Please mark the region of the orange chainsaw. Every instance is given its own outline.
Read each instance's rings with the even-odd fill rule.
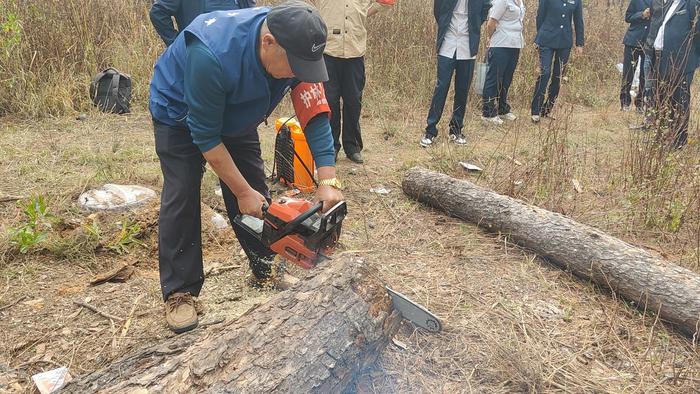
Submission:
[[[292,262],[303,268],[308,269],[312,268],[325,259],[333,250],[339,239],[343,220],[347,214],[347,206],[345,202],[340,202],[326,212],[322,214],[323,202],[314,204],[308,200],[288,198],[284,198],[263,208],[263,220],[247,215],[238,215],[233,221],[250,233],[273,251],[288,261]]]

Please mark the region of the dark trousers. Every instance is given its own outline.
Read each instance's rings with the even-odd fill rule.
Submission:
[[[204,280],[202,254],[200,188],[204,170],[205,160],[186,129],[173,127],[154,122],[155,145],[164,179],[159,220],[159,265],[161,288],[164,300],[173,292],[188,292],[195,296],[199,296]],[[269,198],[264,172],[258,135],[254,133],[244,137],[224,138],[223,142],[230,153],[236,165],[252,188]],[[244,230],[234,225],[233,229],[242,247],[249,259],[251,268],[256,276],[263,277],[270,274],[270,262],[275,254]],[[224,200],[231,223],[239,212],[237,200],[228,187],[221,181]]]
[[[620,97],[621,107],[627,107],[631,105],[631,97],[630,93],[637,65],[640,65],[639,82],[639,86],[638,93],[635,99],[635,106],[642,109],[644,101],[645,74],[644,70],[645,58],[645,54],[642,48],[625,45],[623,61],[623,71]]]
[[[664,122],[668,125],[670,131],[673,138],[673,146],[678,149],[687,143],[690,112],[691,91],[690,90],[695,71],[683,74],[677,70],[668,70],[661,74],[658,84],[658,109]]]
[[[537,81],[531,107],[531,114],[534,115],[546,116],[550,113],[554,105],[560,90],[561,78],[565,67],[569,59],[571,48],[562,48],[556,49],[544,47],[539,47],[540,71]]]
[[[511,112],[511,108],[508,102],[508,94],[519,59],[520,49],[516,48],[497,48],[490,48],[488,52],[488,63],[489,67],[486,78],[483,93],[483,116],[491,118],[499,115],[503,115]]]
[[[324,84],[326,96],[332,113],[330,121],[336,152],[340,150],[342,146],[347,156],[362,151],[363,145],[361,134],[360,119],[362,104],[362,96],[365,83],[365,66],[363,57],[345,59],[324,55],[329,78]],[[342,99],[342,111],[341,108],[341,97]]]
[[[426,134],[437,136],[437,125],[442,115],[453,74],[455,75],[455,82],[453,111],[449,126],[449,130],[450,134],[458,134],[462,132],[463,127],[469,89],[472,81],[475,62],[474,60],[459,60],[437,55],[437,80],[427,119]]]

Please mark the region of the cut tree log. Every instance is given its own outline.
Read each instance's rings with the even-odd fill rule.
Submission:
[[[62,392],[137,393],[247,392],[342,392],[352,384],[356,376],[372,364],[397,331],[401,321],[400,314],[394,310],[383,283],[377,278],[377,272],[360,259],[348,257],[334,260],[310,272],[308,277],[289,290],[277,294],[264,304],[254,307],[235,320],[171,338],[123,358],[102,369],[71,382]]]
[[[548,211],[496,193],[463,180],[459,180],[430,170],[414,167],[407,172],[402,184],[403,191],[409,196],[428,205],[444,211],[453,216],[475,224],[490,232],[500,233],[507,236],[510,240],[534,252],[559,266],[612,291],[635,304],[640,310],[658,313],[660,318],[675,325],[697,343],[700,324],[700,275],[665,260],[637,247],[631,245],[590,226],[584,225],[562,215]]]

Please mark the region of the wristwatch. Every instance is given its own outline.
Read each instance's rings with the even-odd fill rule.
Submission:
[[[318,182],[318,186],[330,186],[335,188],[339,190],[342,190],[343,186],[340,180],[334,177],[334,178],[327,179],[321,180]]]

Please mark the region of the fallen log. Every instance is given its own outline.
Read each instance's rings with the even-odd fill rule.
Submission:
[[[640,310],[657,312],[660,318],[675,325],[697,343],[700,324],[700,275],[655,256],[640,248],[633,246],[592,227],[584,225],[566,217],[493,192],[464,180],[460,180],[426,169],[414,167],[407,172],[402,183],[403,191],[409,196],[428,205],[445,211],[453,216],[478,225],[488,231],[506,235],[512,241],[532,251],[580,277],[594,282],[601,287],[609,289],[635,304]]]
[[[71,382],[62,392],[79,393],[91,392],[110,393],[275,392],[343,392],[362,371],[373,363],[398,329],[401,320],[376,272],[363,261],[347,257],[335,260],[311,272],[309,276],[289,290],[276,295],[266,303],[253,308],[235,320],[171,338],[123,358],[102,369]]]

